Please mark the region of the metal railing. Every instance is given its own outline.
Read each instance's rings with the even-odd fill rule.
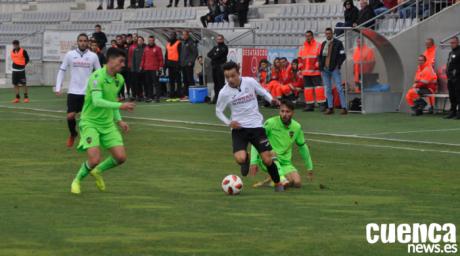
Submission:
[[[407,0],[383,12],[371,19],[357,26],[358,29],[366,27],[371,28],[387,37],[391,37],[415,25],[420,21],[425,19],[447,7],[452,5],[452,0]],[[341,29],[340,27],[336,27],[336,29]]]

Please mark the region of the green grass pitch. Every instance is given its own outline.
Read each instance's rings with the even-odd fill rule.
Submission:
[[[64,146],[68,134],[65,119],[65,97],[57,98],[48,86],[30,90],[31,103],[11,104],[12,90],[0,90],[0,209],[0,255],[209,255],[407,255],[407,245],[368,245],[365,236],[366,223],[453,223],[460,227],[460,121],[441,119],[438,114],[416,118],[404,113],[334,116],[297,111],[295,118],[303,125],[315,166],[315,181],[305,182],[306,173],[303,169],[304,187],[277,194],[268,188],[254,189],[250,185],[263,177],[243,178],[245,186],[240,196],[227,196],[221,191],[220,182],[226,174],[238,174],[239,169],[232,159],[229,129],[221,126],[211,105],[182,103],[139,104],[133,113],[123,115],[131,127],[130,133],[124,136],[129,160],[122,166],[104,173],[108,192],[98,193],[91,176],[82,183],[82,196],[70,195],[70,183],[86,156]],[[273,109],[261,109],[266,118],[278,113]],[[294,152],[296,166],[303,167],[298,155]]]

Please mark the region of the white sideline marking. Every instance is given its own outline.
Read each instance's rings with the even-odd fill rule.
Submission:
[[[309,139],[306,141],[312,141],[320,143],[332,144],[341,145],[351,146],[368,147],[374,148],[393,149],[422,152],[432,152],[439,153],[454,154],[458,155],[460,152],[454,151],[440,150],[424,149],[407,147],[391,146],[384,145],[366,144],[339,142],[325,140],[313,139]],[[138,122],[133,122],[132,124],[142,125],[147,126],[167,128],[171,128],[189,130],[195,131],[206,132],[221,133],[230,134],[230,131],[212,130],[210,129],[196,128],[181,126],[170,125],[154,124]],[[51,115],[45,115],[46,117],[61,118],[61,116]],[[23,112],[17,112],[23,114]],[[32,114],[31,112],[26,114]]]
[[[451,128],[447,129],[440,129],[422,130],[405,131],[393,132],[385,132],[375,133],[363,134],[359,134],[360,136],[379,135],[398,134],[416,133],[435,132],[454,131],[459,131],[460,129],[460,128]]]
[[[350,146],[369,147],[373,148],[394,149],[422,152],[433,152],[438,153],[455,154],[460,155],[460,152],[456,151],[438,150],[429,149],[425,149],[406,147],[392,146],[384,145],[366,144],[339,142],[325,140],[313,139],[308,139],[305,141],[312,141],[320,143],[333,144]],[[136,122],[132,124],[137,124],[149,126],[169,128],[183,129],[197,131],[209,132],[230,134],[230,131],[211,130],[209,129],[195,128],[180,126],[166,125],[152,124],[140,123]]]
[[[388,138],[375,137],[347,134],[324,133],[320,132],[304,132],[304,134],[319,135],[336,137],[351,138],[361,139],[376,140],[393,142],[404,143],[411,143],[432,145],[447,146],[452,146],[459,147],[460,144],[452,143],[446,143],[429,141],[411,140]],[[125,119],[141,120],[152,121],[164,122],[197,125],[209,126],[218,127],[226,127],[225,125],[221,124],[214,123],[200,122],[189,121],[168,119],[154,118],[141,117],[129,116],[124,116]],[[27,108],[0,105],[0,108],[17,109],[37,111],[44,112],[65,113],[65,111],[58,110],[54,110],[35,108]]]

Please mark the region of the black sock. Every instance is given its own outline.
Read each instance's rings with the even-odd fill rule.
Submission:
[[[75,137],[77,136],[76,125],[76,120],[74,119],[68,119],[67,122],[68,122],[68,126],[71,136]]]
[[[273,161],[271,166],[267,166],[267,169],[272,180],[275,184],[280,182],[280,177],[278,171],[278,169],[275,163]]]
[[[20,94],[16,94],[16,99],[20,99]]]
[[[24,97],[25,99],[28,98],[28,93],[24,93]]]

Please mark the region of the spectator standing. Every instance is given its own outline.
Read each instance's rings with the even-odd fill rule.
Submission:
[[[315,101],[319,106],[322,113],[325,109],[325,105],[326,99],[324,90],[324,86],[321,77],[321,73],[319,67],[318,60],[318,56],[320,53],[321,48],[321,44],[316,41],[312,31],[307,31],[305,35],[306,35],[306,39],[303,45],[299,48],[298,57],[299,61],[300,69],[302,73],[304,82],[304,95],[306,106],[304,111],[314,111],[315,105]]]
[[[427,62],[435,68],[436,60],[436,46],[433,38],[428,38],[427,40],[426,38],[425,44],[426,48],[423,54],[427,59]]]
[[[114,0],[106,0],[106,7],[109,11],[109,9],[113,9],[114,5]],[[103,1],[105,0],[99,0],[99,5],[97,9],[98,10],[102,10],[103,8]]]
[[[104,52],[106,45],[106,44],[108,41],[105,33],[103,31],[102,33],[101,25],[97,24],[96,26],[95,24],[95,31],[92,35],[92,36],[96,41],[98,43],[99,49],[103,52]]]
[[[136,47],[133,52],[132,61],[132,76],[133,84],[132,93],[132,97],[135,97],[137,101],[142,101],[144,96],[143,89],[144,83],[144,79],[145,81],[144,75],[141,69],[141,64],[142,58],[144,51],[145,48],[144,39],[141,35],[137,39],[137,43]]]
[[[180,40],[177,40],[177,35],[173,32],[170,36],[169,41],[166,46],[165,57],[166,69],[167,67],[170,86],[170,93],[169,97],[172,98],[181,97],[182,87],[181,75],[180,66],[179,59],[180,61],[181,48],[181,44]]]
[[[127,64],[127,66],[129,71],[129,86],[128,83],[128,82],[126,82],[127,84],[128,85],[131,97],[130,100],[133,101],[136,99],[136,95],[134,91],[135,91],[134,86],[134,73],[132,65],[133,64],[133,60],[134,52],[137,47],[137,36],[133,36],[132,39],[132,43],[128,45]]]
[[[13,49],[10,53],[11,58],[12,62],[12,83],[14,86],[15,98],[11,103],[20,103],[20,87],[24,88],[23,89],[24,103],[29,103],[28,91],[26,79],[26,73],[25,69],[30,60],[29,56],[26,50],[20,47],[20,44],[18,40],[12,41]]]
[[[249,8],[249,4],[250,0],[237,0],[236,10],[237,8],[239,26],[242,27],[247,23],[248,19],[247,19]]]
[[[360,0],[360,6],[361,8],[359,12],[358,18],[353,26],[353,27],[366,23],[364,26],[365,27],[373,27],[375,22],[376,21],[374,21],[367,23],[366,22],[372,19],[376,16],[374,11],[372,7],[369,4],[367,0]]]
[[[211,60],[212,72],[213,79],[214,85],[214,97],[212,101],[212,105],[216,103],[220,91],[225,84],[225,80],[224,73],[222,67],[227,61],[228,49],[227,45],[225,44],[225,40],[223,35],[218,35],[216,38],[217,45],[213,47],[207,55]]]
[[[154,36],[150,36],[148,40],[148,45],[144,49],[140,66],[144,73],[145,78],[144,91],[146,99],[145,102],[151,102],[154,96],[156,102],[160,102],[160,96],[161,96],[159,80],[159,71],[163,66],[163,56],[161,48],[155,44],[155,40]]]
[[[341,66],[346,58],[345,51],[343,45],[341,41],[333,37],[333,31],[330,27],[325,29],[326,40],[322,43],[320,53],[318,57],[319,65],[319,69],[321,72],[323,82],[326,88],[326,91],[328,108],[325,114],[329,115],[334,113],[334,104],[332,90],[332,80],[334,81],[340,98],[341,107],[342,109],[340,113],[344,115],[347,114],[347,103],[345,98],[344,89],[342,86],[341,70]]]
[[[198,49],[196,44],[190,36],[189,31],[183,31],[182,36],[182,40],[180,58],[180,64],[182,72],[183,80],[184,88],[183,86],[184,91],[183,94],[184,98],[188,97],[188,90],[189,86],[193,86],[195,83],[194,79],[193,72],[194,63],[198,55]]]
[[[352,0],[346,0],[343,5],[345,10],[344,13],[344,22],[338,22],[335,27],[352,27],[357,21],[359,16],[359,12],[358,8],[354,5]],[[336,29],[335,31],[335,35],[338,36],[342,34],[343,33],[343,29]]]
[[[455,118],[460,120],[460,54],[459,37],[454,37],[450,39],[451,51],[448,56],[448,59],[446,67],[446,73],[448,81],[448,85],[449,97],[451,105],[451,109],[449,115],[445,118],[450,119]]]
[[[124,9],[124,2],[126,1],[122,0],[117,0],[117,9]]]
[[[178,7],[179,0],[174,0],[174,6],[174,7]],[[168,8],[172,7],[173,1],[173,0],[170,0],[168,6],[167,4],[167,8]],[[192,7],[193,7],[192,0],[189,0],[189,6]],[[187,7],[187,0],[184,0],[184,7]]]

